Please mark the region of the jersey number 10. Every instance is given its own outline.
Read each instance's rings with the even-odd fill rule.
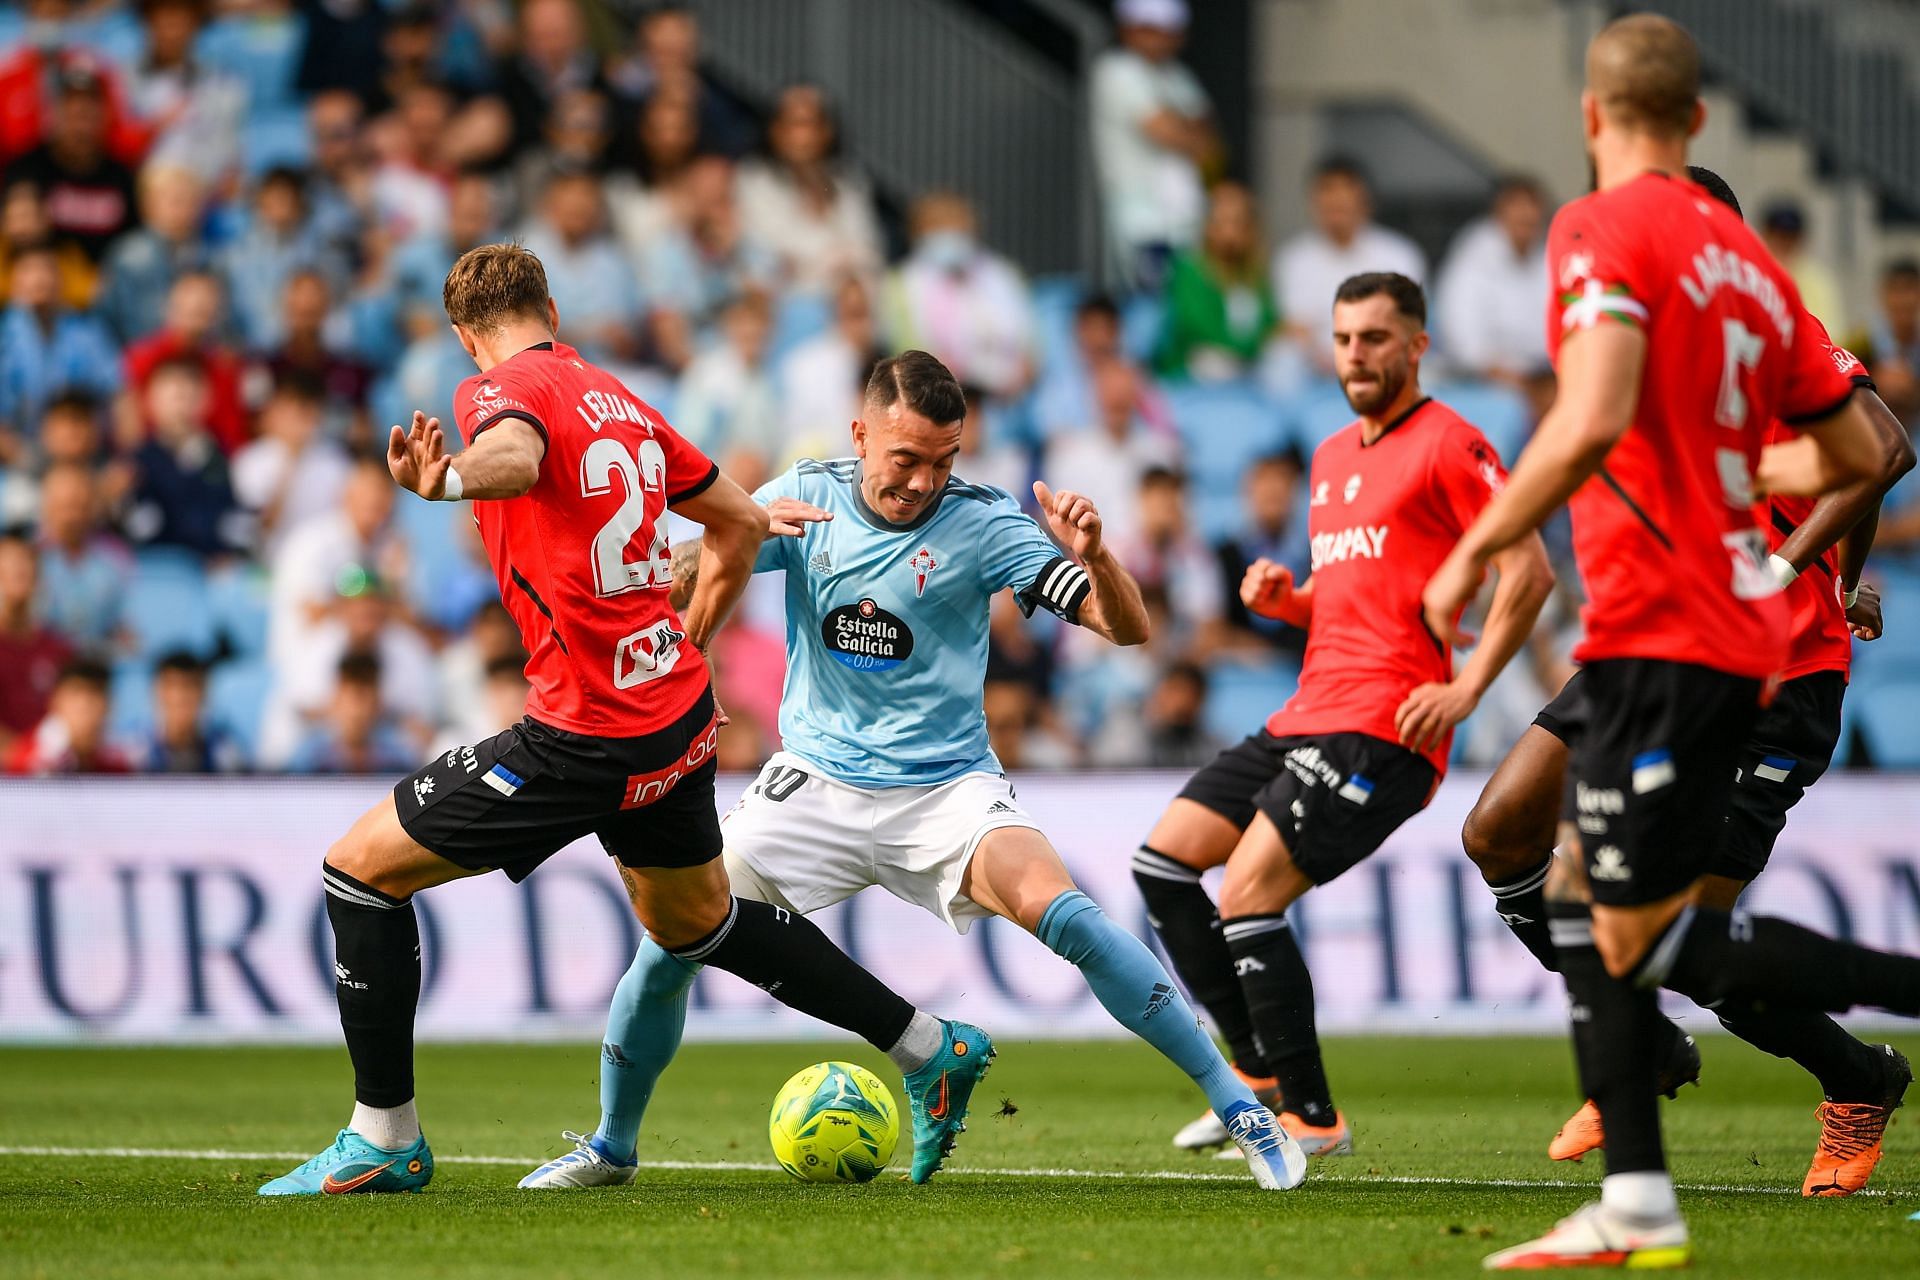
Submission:
[[[598,497],[611,491],[613,474],[619,473],[625,486],[624,498],[614,514],[593,538],[593,562],[596,594],[605,598],[633,590],[671,586],[671,563],[667,531],[656,523],[647,557],[636,561],[625,560],[627,546],[647,521],[647,493],[665,494],[666,454],[656,440],[643,439],[631,455],[623,442],[606,436],[593,440],[581,457],[582,497]]]

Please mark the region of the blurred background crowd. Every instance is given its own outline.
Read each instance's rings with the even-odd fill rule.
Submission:
[[[703,59],[699,15],[681,5],[479,0],[414,5],[348,0],[38,0],[0,10],[0,761],[11,772],[394,772],[516,720],[526,697],[518,642],[461,508],[396,494],[381,456],[387,427],[420,408],[445,417],[454,385],[472,369],[440,312],[444,271],[470,245],[517,237],[544,260],[567,340],[616,372],[750,489],[801,457],[844,455],[866,368],[879,354],[918,345],[942,357],[970,390],[960,476],[1026,495],[1035,476],[1091,495],[1155,614],[1151,643],[1123,651],[999,601],[985,704],[996,747],[1008,767],[1191,766],[1253,727],[1291,691],[1305,637],[1241,609],[1235,589],[1247,562],[1268,555],[1307,575],[1306,471],[1315,445],[1351,418],[1333,378],[1327,318],[1337,282],[1361,270],[1398,270],[1427,284],[1435,343],[1425,381],[1513,458],[1553,392],[1543,339],[1544,233],[1558,196],[1522,173],[1500,179],[1483,213],[1427,247],[1375,220],[1367,166],[1329,153],[1301,192],[1305,230],[1268,245],[1255,195],[1228,173],[1206,83],[1179,59],[1190,14],[1181,0],[1118,0],[1112,46],[1089,68],[1087,117],[1107,263],[1097,276],[1029,276],[1001,251],[965,190],[878,191],[853,158],[830,95],[806,82],[754,97],[721,82]],[[1920,263],[1889,261],[1875,296],[1849,297],[1807,246],[1804,210],[1752,191],[1750,211],[1818,314],[1868,361],[1889,404],[1911,423],[1920,405]],[[761,582],[717,642],[728,767],[755,767],[776,746],[782,639],[778,585]],[[1533,645],[1458,736],[1462,761],[1495,761],[1568,673],[1579,591],[1562,525],[1551,538],[1562,585]],[[1920,509],[1890,511],[1879,532],[1890,628],[1859,674],[1894,686],[1920,650]],[[1920,764],[1914,731],[1879,733],[1870,718],[1896,698],[1866,700],[1846,748],[1853,763]]]

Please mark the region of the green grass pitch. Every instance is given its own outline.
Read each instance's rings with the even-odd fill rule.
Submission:
[[[1599,1168],[1551,1165],[1543,1147],[1574,1102],[1569,1049],[1559,1040],[1372,1038],[1329,1042],[1330,1074],[1357,1131],[1354,1157],[1316,1162],[1308,1185],[1289,1195],[1258,1194],[1232,1166],[1172,1150],[1171,1131],[1201,1110],[1197,1092],[1137,1042],[1008,1043],[978,1097],[953,1169],[924,1188],[905,1183],[906,1142],[881,1180],[862,1187],[804,1186],[772,1167],[764,1128],[772,1092],[797,1067],[831,1056],[863,1062],[897,1087],[897,1074],[873,1051],[834,1044],[687,1047],[655,1097],[641,1151],[650,1166],[631,1188],[587,1193],[523,1193],[513,1187],[532,1159],[560,1151],[559,1129],[590,1127],[596,1108],[594,1046],[425,1046],[419,1057],[423,1114],[440,1169],[423,1196],[260,1201],[253,1189],[330,1140],[350,1106],[344,1051],[303,1049],[0,1049],[0,1277],[629,1276],[648,1278],[745,1276],[1316,1277],[1468,1276],[1485,1253],[1535,1234],[1591,1196]],[[1718,1035],[1704,1040],[1706,1084],[1665,1107],[1672,1162],[1695,1235],[1699,1275],[1745,1277],[1920,1276],[1920,1132],[1896,1122],[1871,1197],[1805,1202],[1796,1193],[1814,1142],[1815,1088],[1793,1068]],[[57,1155],[45,1151],[110,1148],[175,1154]]]

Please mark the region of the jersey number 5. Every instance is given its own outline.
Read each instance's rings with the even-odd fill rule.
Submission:
[[[618,473],[625,487],[623,502],[593,539],[593,560],[596,594],[604,598],[634,590],[671,585],[671,564],[666,528],[655,526],[647,557],[636,561],[625,560],[626,548],[647,521],[647,492],[665,494],[665,451],[652,439],[643,440],[632,455],[621,441],[603,436],[592,441],[581,457],[582,497],[598,497],[611,491],[613,474]]]

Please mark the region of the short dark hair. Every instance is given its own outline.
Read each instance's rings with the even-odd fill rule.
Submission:
[[[340,685],[379,688],[383,668],[378,654],[366,652],[350,652],[340,659],[337,669],[337,680]]]
[[[1427,306],[1423,288],[1407,276],[1391,272],[1369,272],[1356,275],[1343,281],[1336,292],[1335,302],[1357,302],[1383,293],[1392,298],[1399,313],[1413,320],[1421,327],[1426,327]]]
[[[60,415],[86,418],[97,426],[102,410],[100,399],[87,391],[69,389],[56,395],[46,403],[41,412],[42,421],[51,416]]]
[[[1541,182],[1534,176],[1525,172],[1511,171],[1496,177],[1491,199],[1496,202],[1510,195],[1525,195],[1544,205],[1546,201],[1545,191]]]
[[[1331,178],[1343,178],[1355,181],[1364,186],[1371,187],[1369,172],[1356,157],[1345,153],[1331,153],[1321,158],[1314,166],[1312,178],[1315,183]]]
[[[1099,316],[1118,324],[1122,318],[1119,306],[1110,295],[1101,292],[1088,295],[1076,305],[1074,314],[1076,322],[1092,316]]]
[[[1153,465],[1141,472],[1139,480],[1139,489],[1143,492],[1151,488],[1168,487],[1184,491],[1185,479],[1180,471],[1166,466]]]
[[[283,186],[291,188],[294,194],[304,202],[307,191],[307,177],[303,171],[295,167],[282,165],[269,168],[260,178],[255,191],[256,196],[275,186]]]
[[[148,375],[148,385],[164,374],[173,373],[183,374],[203,383],[208,382],[208,374],[200,359],[183,351],[165,357],[155,363]]]
[[[1731,209],[1738,216],[1744,218],[1742,206],[1730,185],[1717,173],[1703,166],[1689,165],[1687,169],[1688,178],[1703,189],[1715,200]]]
[[[103,695],[110,690],[112,678],[111,671],[106,663],[92,656],[82,655],[68,661],[61,669],[57,678],[57,685],[75,683],[87,685]]]
[[[884,409],[897,403],[937,424],[948,425],[963,421],[967,410],[964,392],[951,371],[934,356],[922,350],[912,349],[876,362],[866,384],[864,398],[869,407]]]
[[[274,382],[270,399],[286,399],[305,404],[318,406],[326,404],[328,397],[325,383],[320,375],[310,370],[291,369],[281,373]]]
[[[1891,281],[1897,279],[1911,281],[1920,279],[1920,259],[1903,257],[1890,261],[1884,268],[1882,274],[1883,280]]]
[[[544,323],[548,317],[549,289],[545,271],[537,256],[520,244],[511,243],[481,245],[464,252],[448,273],[443,289],[443,304],[451,322],[478,332],[497,332],[510,319],[535,319]]]
[[[1210,686],[1208,674],[1204,667],[1191,659],[1179,659],[1169,664],[1162,674],[1162,681],[1184,681],[1196,687],[1204,698]]]
[[[170,673],[184,675],[203,681],[207,677],[208,664],[193,652],[183,649],[174,649],[165,653],[156,661],[154,671],[156,676]]]

